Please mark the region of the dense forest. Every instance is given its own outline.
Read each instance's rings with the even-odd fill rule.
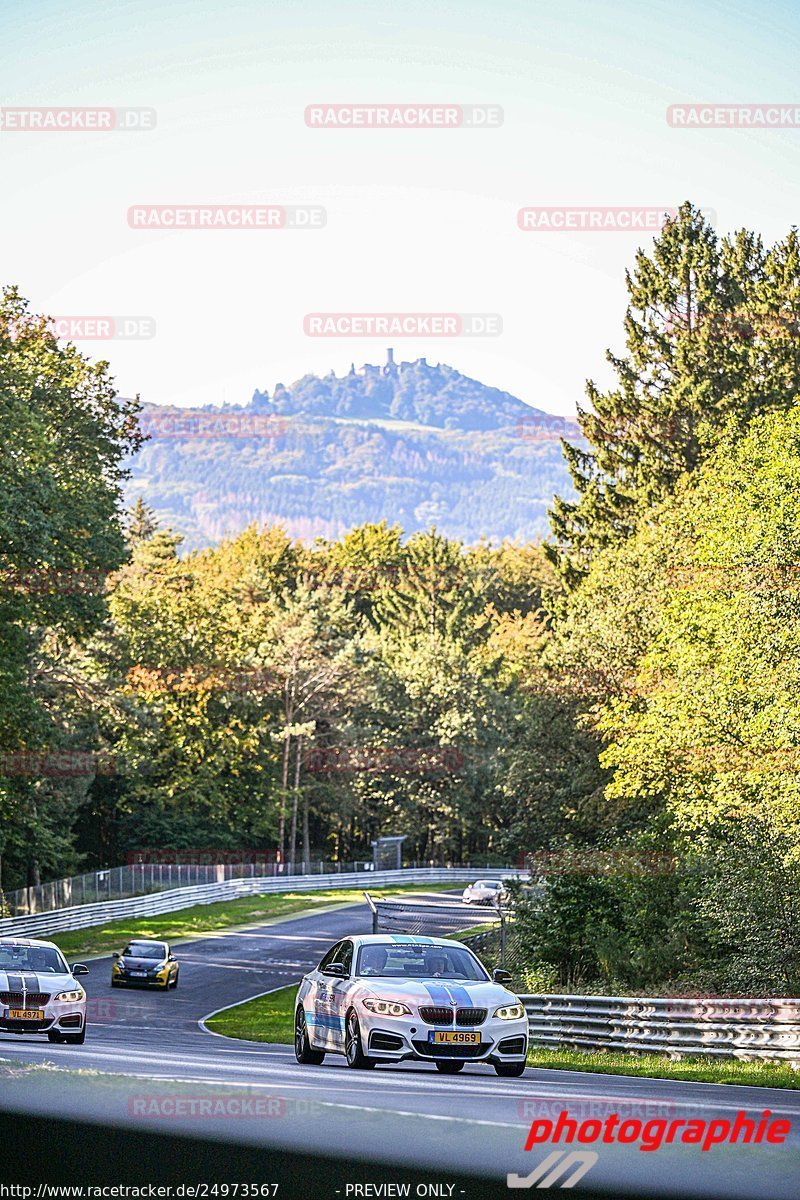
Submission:
[[[518,922],[532,988],[795,992],[800,988],[800,244],[795,230],[771,247],[749,230],[722,237],[687,203],[628,270],[623,351],[607,352],[617,382],[605,392],[589,382],[578,437],[563,442],[572,482],[552,503],[550,539],[463,543],[437,527],[411,530],[386,508],[340,535],[303,541],[280,525],[257,523],[215,546],[190,550],[141,500],[125,510],[123,465],[139,448],[138,405],[116,397],[108,369],[59,344],[12,289],[0,308],[0,570],[0,805],[4,887],[123,859],[132,847],[162,845],[270,848],[284,857],[362,858],[376,834],[406,834],[405,855],[440,862],[530,859],[548,884],[540,907],[520,896]]]

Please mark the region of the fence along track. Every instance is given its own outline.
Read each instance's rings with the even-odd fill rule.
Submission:
[[[466,868],[417,868],[397,870],[349,873],[246,879],[181,888],[122,900],[87,904],[36,915],[0,919],[0,936],[32,937],[92,927],[111,920],[160,914],[198,905],[246,896],[287,892],[310,892],[360,887],[368,876],[371,885],[378,886],[418,882],[436,884],[471,880],[475,872]]]
[[[529,1017],[532,1044],[548,1047],[568,1046],[588,1050],[603,1049],[666,1054],[673,1058],[697,1055],[729,1057],[745,1060],[773,1060],[800,1068],[800,998],[638,998],[545,994],[520,996]]]

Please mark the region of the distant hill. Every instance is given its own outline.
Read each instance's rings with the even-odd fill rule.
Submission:
[[[443,364],[429,365],[425,359],[395,364],[391,350],[383,367],[367,365],[342,377],[307,375],[288,387],[278,383],[272,394],[256,389],[249,405],[189,410],[148,405],[141,421],[150,438],[132,462],[127,494],[131,500],[141,494],[163,522],[185,534],[187,550],[207,545],[256,521],[282,524],[290,535],[309,541],[318,536],[333,538],[354,525],[385,518],[410,533],[434,524],[445,534],[473,543],[482,537],[528,539],[547,532],[546,509],[555,493],[571,495],[570,481],[561,454],[559,437],[577,438],[575,425],[533,408],[512,395],[480,383]]]

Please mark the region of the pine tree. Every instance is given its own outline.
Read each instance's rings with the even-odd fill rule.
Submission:
[[[144,502],[143,497],[139,496],[136,502],[128,511],[126,515],[126,539],[130,547],[134,548],[142,542],[150,539],[158,528],[158,521],[152,508]]]
[[[587,384],[588,407],[578,409],[578,421],[588,445],[561,444],[579,498],[574,502],[556,496],[550,516],[556,541],[545,548],[569,588],[581,579],[596,551],[630,536],[642,514],[674,491],[680,477],[703,462],[731,421],[742,423],[761,410],[790,403],[800,388],[800,358],[797,351],[798,298],[800,294],[799,252],[796,232],[766,254],[759,237],[744,230],[721,241],[701,212],[687,201],[665,225],[649,255],[639,250],[634,270],[626,275],[629,302],[625,318],[626,353],[619,358],[609,350],[606,357],[617,377],[616,386],[603,393],[591,380]]]

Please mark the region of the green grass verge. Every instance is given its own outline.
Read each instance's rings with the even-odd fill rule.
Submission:
[[[292,985],[226,1010],[209,1019],[206,1023],[209,1030],[229,1037],[247,1040],[289,1044],[293,1043],[293,1027],[294,1005],[298,985]]]
[[[793,1071],[789,1066],[774,1062],[746,1062],[733,1059],[719,1059],[707,1057],[692,1057],[677,1062],[656,1054],[641,1055],[610,1051],[589,1051],[533,1047],[529,1053],[528,1065],[539,1068],[665,1079],[795,1089],[800,1088],[800,1071]]]
[[[201,905],[153,916],[117,920],[83,930],[52,934],[50,938],[68,957],[99,955],[121,949],[130,938],[153,938],[173,941],[235,926],[288,915],[304,909],[321,908],[348,902],[364,902],[362,889],[342,889],[333,891],[276,893],[248,896],[233,900]],[[404,885],[375,895],[383,895],[409,891],[432,891],[431,885]]]
[[[697,1058],[675,1061],[659,1055],[638,1055],[604,1051],[556,1050],[533,1047],[528,1056],[528,1065],[536,1068],[699,1082],[793,1089],[800,1089],[800,1072],[778,1063],[764,1062],[744,1062],[732,1059]],[[293,1042],[293,1016],[297,986],[290,986],[268,995],[251,1000],[218,1014],[206,1022],[209,1029],[231,1038],[287,1044]]]

